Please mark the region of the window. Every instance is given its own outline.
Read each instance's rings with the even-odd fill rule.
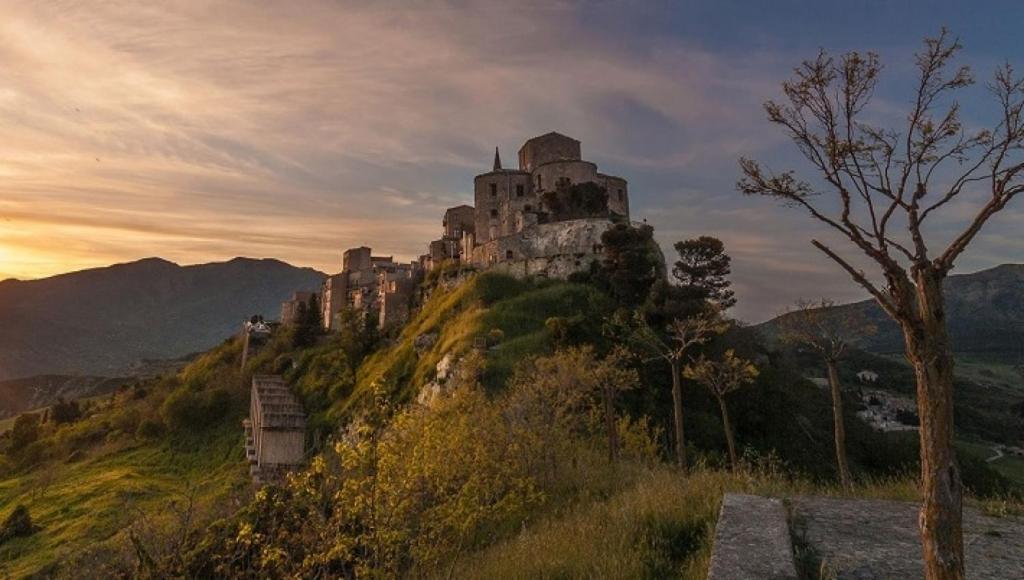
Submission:
[[[516,187],[516,196],[519,197],[523,197],[524,195],[524,185],[522,184],[517,184]]]
[[[494,198],[497,194],[497,184],[495,183],[491,183],[489,184],[490,194]]]
[[[490,217],[493,218],[497,218],[498,216],[498,210],[496,209],[491,209],[490,212]]]
[[[512,250],[507,250],[506,252],[506,256],[505,256],[507,260],[510,260],[514,258],[514,254]]]
[[[622,188],[617,190],[617,197],[619,202],[623,201],[624,197],[624,193]]]
[[[542,178],[540,174],[539,173],[536,177],[536,186],[538,190],[542,190]]]
[[[533,211],[532,210],[532,206],[530,205],[525,205],[524,207],[524,211],[527,212]]]

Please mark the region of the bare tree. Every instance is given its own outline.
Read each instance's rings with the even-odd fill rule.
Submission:
[[[953,445],[953,359],[947,327],[942,283],[958,258],[991,218],[1024,189],[1022,150],[1024,143],[1024,86],[1008,64],[997,69],[988,87],[1000,110],[993,127],[969,133],[961,123],[956,91],[974,84],[970,69],[951,64],[962,45],[945,30],[936,38],[925,39],[923,50],[916,55],[917,79],[913,102],[905,127],[890,130],[870,124],[867,112],[882,69],[877,55],[852,52],[835,59],[824,52],[797,67],[794,78],[782,84],[786,103],[766,102],[768,119],[784,129],[819,177],[813,184],[797,177],[793,171],[775,173],[750,160],[740,159],[743,176],[738,185],[743,193],[772,196],[804,210],[833,229],[876,265],[884,285],[827,245],[815,239],[811,242],[869,292],[902,330],[907,358],[915,370],[920,421],[922,506],[919,520],[927,578],[934,580],[964,577],[962,526],[962,483]],[[983,188],[987,191],[975,214],[958,234],[935,252],[931,252],[923,229],[936,212],[965,194]]]
[[[664,336],[651,327],[638,315],[637,326],[631,337],[632,341],[651,354],[650,360],[663,360],[669,364],[672,376],[673,411],[676,460],[679,467],[685,472],[687,468],[683,414],[682,368],[686,358],[694,347],[706,343],[714,336],[723,333],[728,327],[728,323],[723,320],[717,310],[711,309],[700,313],[693,317],[673,320],[668,324]]]
[[[715,361],[702,356],[685,367],[684,373],[686,377],[707,387],[715,397],[719,405],[724,429],[731,466],[734,471],[738,464],[734,435],[728,412],[725,396],[747,384],[753,382],[758,374],[756,367],[747,360],[735,356],[734,352],[731,348],[724,355],[721,361]]]
[[[852,338],[857,334],[872,334],[875,328],[866,319],[861,310],[853,309],[833,310],[834,302],[827,299],[816,301],[798,300],[795,308],[778,319],[780,336],[783,341],[807,347],[818,353],[825,362],[831,394],[833,413],[835,453],[840,482],[845,490],[852,486],[845,445],[845,429],[841,386],[838,374],[838,362],[845,354]]]

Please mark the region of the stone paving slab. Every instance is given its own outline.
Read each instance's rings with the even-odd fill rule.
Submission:
[[[794,563],[786,510],[781,500],[742,494],[725,494],[715,534],[714,546],[709,569],[708,580],[797,580],[797,575]]]
[[[798,497],[790,500],[792,525],[817,556],[835,572],[837,580],[901,580],[923,577],[923,565],[917,526],[918,506],[913,503],[877,500],[856,500],[809,497]],[[973,508],[964,508],[964,533],[967,578],[978,580],[1024,580],[1024,517],[987,517]]]

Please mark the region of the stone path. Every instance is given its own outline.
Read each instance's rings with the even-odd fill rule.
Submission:
[[[924,575],[917,529],[918,507],[912,503],[889,501],[801,497],[790,500],[790,520],[797,537],[801,537],[816,555],[835,572],[837,580],[880,580],[920,578]],[[967,578],[981,580],[1024,580],[1024,518],[1007,517],[1001,518],[985,516],[972,508],[964,508],[964,533]]]
[[[785,506],[781,500],[741,494],[728,494],[724,497],[716,532],[713,551],[707,580],[797,580],[797,575],[793,560],[790,534],[787,523]]]
[[[798,577],[793,545],[795,540],[799,562],[815,579],[820,565],[827,571],[824,577],[839,580],[899,580],[923,578],[923,568],[917,526],[917,505],[907,502],[806,497],[796,497],[785,501],[743,494],[727,494],[723,500],[708,576],[708,580],[791,580]],[[964,508],[964,533],[967,578],[974,580],[1024,580],[1024,517],[987,517],[974,508]]]

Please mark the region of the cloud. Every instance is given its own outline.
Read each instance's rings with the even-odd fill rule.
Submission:
[[[242,255],[270,256],[328,271],[337,270],[343,248],[365,244],[407,260],[419,254],[439,231],[443,208],[470,201],[473,174],[488,169],[492,147],[500,145],[507,163],[523,139],[555,129],[582,139],[585,156],[630,180],[636,218],[650,218],[667,250],[673,240],[705,234],[722,236],[733,255],[742,316],[755,319],[800,295],[849,296],[857,292],[806,244],[815,226],[799,215],[765,202],[741,199],[734,191],[737,156],[775,155],[785,142],[763,119],[760,103],[775,94],[777,82],[798,58],[779,50],[729,51],[654,29],[674,12],[671,6],[637,8],[623,3],[532,2],[361,2],[316,0],[272,3],[182,1],[146,4],[124,1],[22,3],[0,0],[0,141],[5,145],[0,161],[0,275],[37,276],[156,254],[186,264]]]

